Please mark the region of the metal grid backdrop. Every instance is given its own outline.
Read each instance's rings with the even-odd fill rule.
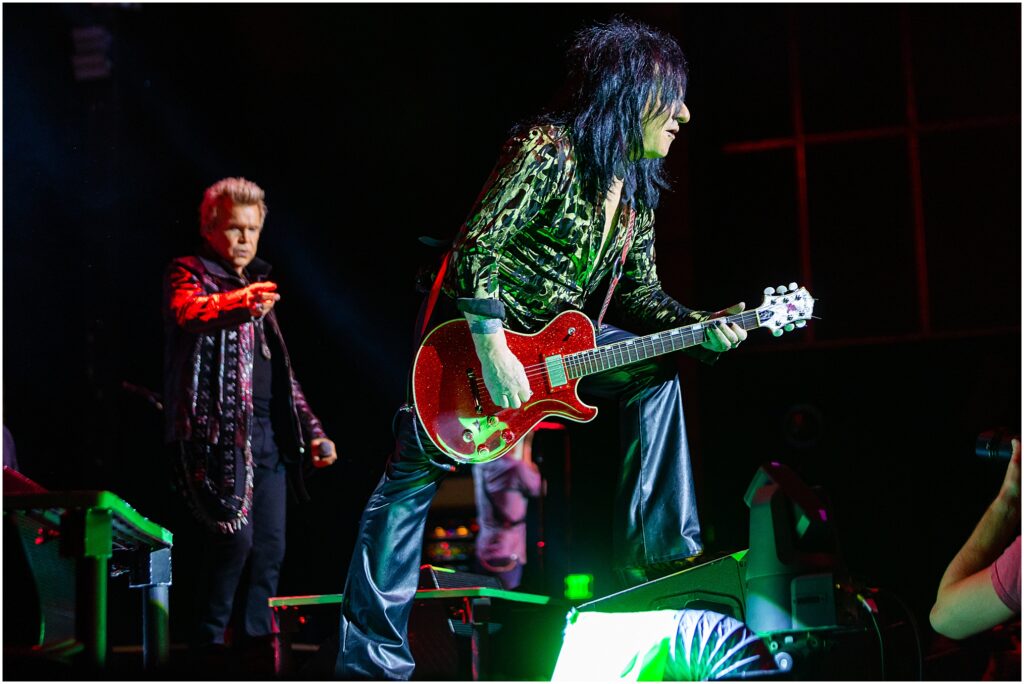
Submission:
[[[710,206],[699,226],[722,221],[724,235],[741,228],[745,244],[749,233],[766,232],[771,235],[755,238],[747,270],[787,283],[791,272],[822,301],[822,322],[786,339],[789,348],[830,347],[1019,332],[1020,290],[1020,8],[1005,6],[847,6],[768,8],[762,16],[738,15],[731,30],[759,43],[762,61],[728,66],[724,85],[707,84],[708,98],[723,97],[722,105],[755,112],[749,118],[737,117],[726,130],[713,131],[720,158],[711,180],[692,179],[696,203],[716,198],[719,218]],[[722,236],[702,237],[698,227],[699,255],[728,245]],[[698,255],[697,271],[706,286],[716,275],[702,271]]]

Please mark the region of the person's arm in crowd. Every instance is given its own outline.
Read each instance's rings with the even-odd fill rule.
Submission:
[[[1011,459],[998,496],[992,502],[969,538],[946,569],[939,586],[937,598],[930,614],[930,622],[936,631],[950,638],[961,639],[979,633],[1011,618],[1015,614],[997,594],[991,578],[991,567],[1020,531],[1020,473],[1021,453],[1019,440],[1014,439]]]

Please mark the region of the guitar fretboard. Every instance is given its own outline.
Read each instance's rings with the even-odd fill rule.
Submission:
[[[708,340],[708,330],[719,321],[739,324],[744,330],[751,330],[760,326],[758,310],[753,310],[730,316],[711,320],[597,347],[593,349],[565,356],[563,360],[568,378],[573,379],[627,365],[701,344]]]

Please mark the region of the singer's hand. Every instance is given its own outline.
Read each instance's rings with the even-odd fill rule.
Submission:
[[[317,438],[311,441],[311,452],[313,465],[317,468],[321,468],[329,466],[337,460],[337,451],[334,442],[326,438]],[[322,449],[322,445],[329,446],[329,450]],[[321,455],[322,451],[326,451],[326,455]]]
[[[260,281],[252,284],[244,288],[246,305],[249,309],[250,313],[254,318],[258,318],[267,314],[282,297],[276,292],[277,284],[270,281]]]
[[[1020,510],[1021,476],[1021,445],[1019,439],[1015,438],[1011,442],[1013,447],[1011,458],[1007,468],[1006,474],[1000,491],[999,498],[1002,502],[1018,511]]]

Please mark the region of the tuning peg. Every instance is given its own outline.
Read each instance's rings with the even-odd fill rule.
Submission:
[[[784,328],[786,332],[791,332],[794,328],[794,324],[790,323],[786,325],[785,324]]]
[[[781,295],[787,293],[787,288],[783,285],[781,285],[776,288],[776,293]]]
[[[766,287],[763,292],[766,295],[771,295],[775,293],[775,289],[771,287]]]
[[[794,291],[798,289],[798,286],[796,282],[791,282],[788,287],[790,291]]]
[[[800,320],[795,323],[797,328],[802,328],[806,326],[806,321],[804,320]]]
[[[783,334],[783,330],[780,328],[776,328],[778,329],[773,330],[772,334],[776,337],[780,336]]]

